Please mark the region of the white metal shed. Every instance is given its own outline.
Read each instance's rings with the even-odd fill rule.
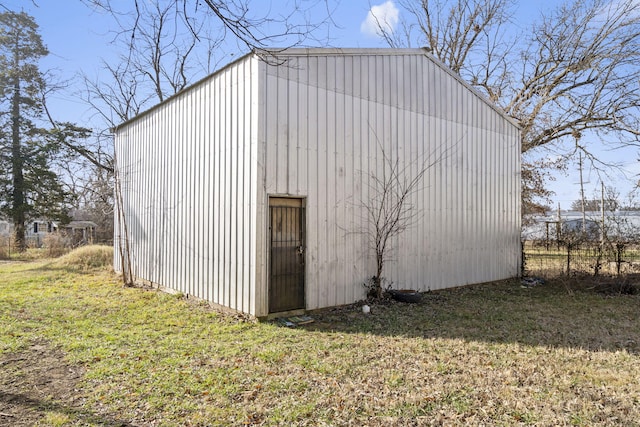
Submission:
[[[382,151],[410,168],[415,159],[441,156],[424,176],[424,187],[412,200],[420,214],[412,228],[393,241],[393,254],[384,275],[399,287],[427,290],[484,282],[518,276],[520,267],[520,134],[519,126],[423,49],[287,49],[265,62],[255,54],[248,54],[155,107],[114,129],[117,170],[122,183],[122,213],[128,229],[134,277],[258,317],[298,309],[313,309],[351,303],[365,297],[364,282],[375,273],[375,256],[361,231],[367,224],[362,202],[367,200],[370,181],[382,164]],[[115,246],[122,242],[121,224],[116,224]]]

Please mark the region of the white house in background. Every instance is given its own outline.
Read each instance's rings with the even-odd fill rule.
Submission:
[[[97,224],[91,221],[70,221],[67,225],[62,225],[57,222],[42,220],[35,220],[28,223],[25,228],[25,237],[28,245],[36,247],[42,247],[45,243],[45,238],[52,233],[58,234],[64,238],[70,246],[75,246],[93,243],[96,235]],[[0,237],[10,237],[14,229],[13,224],[7,221],[0,220]]]
[[[375,256],[362,230],[368,226],[365,208],[373,177],[382,174],[383,152],[414,173],[421,159],[437,162],[425,174],[423,187],[411,200],[419,214],[413,227],[394,240],[385,275],[397,287],[429,290],[515,277],[520,270],[520,126],[422,49],[287,49],[263,61],[256,53],[248,54],[146,112],[114,128],[117,171],[122,183],[122,205],[114,217],[125,219],[115,225],[116,269],[121,269],[119,248],[124,248],[124,224],[128,230],[131,266],[136,278],[256,316],[350,304],[365,297],[364,282],[375,273]]]
[[[12,230],[12,226],[11,225],[8,221],[2,220],[0,218],[0,237],[6,237],[10,235]]]
[[[41,221],[37,221],[29,222],[25,227],[25,236],[27,243],[37,247],[41,246],[42,240],[47,234],[53,232],[53,223],[39,220]],[[11,222],[4,220],[0,220],[0,237],[8,238],[12,236],[14,230],[14,226]]]

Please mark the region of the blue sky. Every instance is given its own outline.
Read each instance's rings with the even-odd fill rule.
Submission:
[[[112,31],[116,29],[110,18],[92,10],[78,0],[4,0],[0,0],[0,5],[13,10],[23,10],[33,16],[40,27],[40,33],[51,54],[41,62],[42,70],[53,69],[64,80],[71,80],[76,90],[80,89],[78,74],[83,73],[89,76],[100,76],[102,59],[115,56],[116,50],[112,44],[113,36]],[[360,25],[366,18],[370,8],[368,0],[341,0],[333,17],[338,27],[330,30],[331,45],[343,47],[386,47],[385,43],[380,38],[370,34],[361,32]],[[88,119],[90,114],[82,103],[75,99],[73,87],[64,94],[58,94],[56,100],[65,110],[64,119],[79,122]],[[131,4],[131,0],[116,0],[115,4]],[[268,3],[264,0],[254,0],[252,4],[262,5]],[[222,59],[222,66],[234,58],[230,57],[226,60]]]
[[[34,16],[40,27],[41,35],[51,54],[42,62],[42,69],[54,69],[61,80],[67,80],[71,83],[68,89],[57,94],[51,101],[58,118],[86,126],[94,120],[90,108],[76,96],[82,87],[80,73],[99,78],[101,74],[101,58],[112,58],[116,52],[112,43],[113,35],[109,32],[114,29],[112,21],[106,16],[92,11],[78,0],[0,0],[0,5],[13,10],[22,10]],[[385,41],[377,37],[366,19],[374,12],[381,22],[388,22],[392,30],[403,18],[402,12],[392,0],[342,0],[337,5],[332,17],[338,27],[330,31],[331,45],[341,47],[386,47]],[[624,174],[614,169],[604,184],[617,186],[623,197],[630,190],[640,171],[637,149],[630,148],[613,152],[600,150],[599,154],[611,162],[618,163],[626,170]],[[579,198],[579,178],[576,161],[568,176],[557,175],[555,181],[548,184],[555,193],[554,208],[560,201],[562,208],[568,208],[572,201]],[[537,15],[540,9],[550,9],[559,3],[555,0],[537,2],[521,1],[516,4],[514,11],[514,19],[517,26],[525,29]],[[599,193],[600,181],[596,172],[586,167],[584,171],[585,193],[588,198]],[[250,4],[263,5],[270,4],[265,0],[255,0]],[[131,0],[115,0],[116,4],[130,4]],[[556,151],[560,153],[566,151],[566,147],[558,147]],[[276,6],[279,1],[273,0],[269,3]],[[222,59],[222,64],[230,61],[228,60]],[[554,156],[552,151],[547,155]]]

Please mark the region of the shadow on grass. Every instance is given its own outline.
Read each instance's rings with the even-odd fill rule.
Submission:
[[[640,295],[612,295],[598,292],[591,285],[578,283],[568,284],[557,280],[533,287],[523,287],[518,279],[500,282],[464,287],[424,293],[421,303],[411,304],[386,301],[371,304],[371,314],[364,314],[361,309],[362,303],[333,309],[320,310],[312,313],[316,322],[305,327],[308,331],[356,333],[409,337],[457,339],[501,344],[510,343],[532,346],[579,349],[594,351],[627,351],[634,354],[640,354],[640,339],[637,334],[640,329],[640,319],[637,315],[640,304]]]
[[[9,407],[9,413],[5,408],[0,415],[0,423],[7,422],[5,425],[22,426],[29,426],[38,424],[49,413],[53,412],[66,415],[71,419],[71,422],[81,422],[86,425],[95,425],[109,427],[123,427],[134,426],[134,424],[127,422],[96,414],[80,408],[64,405],[58,402],[44,399],[36,399],[25,394],[17,393],[7,393],[0,391],[0,402],[5,407]]]

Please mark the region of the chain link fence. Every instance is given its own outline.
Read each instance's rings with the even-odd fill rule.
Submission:
[[[621,241],[596,242],[587,240],[561,241],[537,241],[523,241],[523,272],[525,276],[534,276],[548,278],[563,276],[592,275],[590,276],[609,275],[622,276],[640,273],[640,246],[639,242]]]
[[[565,276],[597,276],[622,277],[640,274],[640,216],[638,212],[612,212],[598,217],[581,217],[569,214],[562,218],[538,217],[523,230],[523,275],[550,278]]]

